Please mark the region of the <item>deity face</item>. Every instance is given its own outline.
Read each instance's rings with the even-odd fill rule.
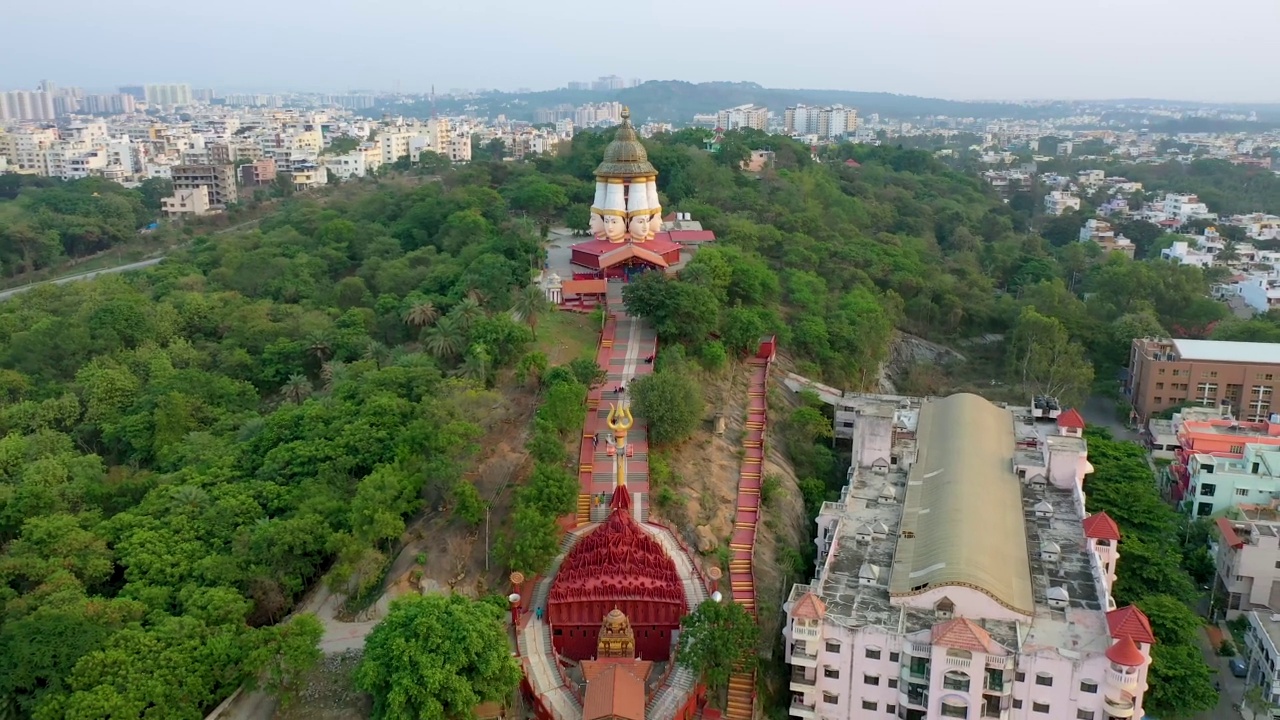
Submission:
[[[626,223],[623,217],[616,215],[604,215],[603,218],[605,237],[611,242],[617,243],[622,242],[626,231]]]
[[[589,228],[592,235],[597,238],[601,238],[604,237],[605,231],[605,223],[603,217],[599,214],[591,212],[589,224]]]
[[[629,224],[629,231],[631,239],[636,241],[645,240],[648,236],[649,219],[648,215],[638,215],[631,218]]]
[[[660,213],[655,213],[650,217],[649,224],[649,232],[651,237],[658,232],[661,232],[662,226],[662,219]]]

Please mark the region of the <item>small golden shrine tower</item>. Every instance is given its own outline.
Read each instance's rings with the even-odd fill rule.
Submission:
[[[634,633],[629,620],[623,612],[616,607],[607,614],[603,621],[597,646],[597,659],[616,658],[635,659],[635,640]]]

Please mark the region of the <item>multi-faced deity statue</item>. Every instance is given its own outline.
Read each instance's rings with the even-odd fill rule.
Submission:
[[[605,237],[605,223],[601,215],[593,212],[590,216],[589,227],[592,236],[598,239]]]
[[[650,237],[648,230],[649,228],[649,216],[646,214],[632,216],[629,221],[628,230],[631,240],[636,241],[642,241]]]
[[[612,243],[619,243],[624,240],[626,232],[626,220],[620,215],[609,214],[603,216],[604,230],[605,237]]]

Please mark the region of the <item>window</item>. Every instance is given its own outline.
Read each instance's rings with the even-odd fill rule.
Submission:
[[[1171,374],[1176,377],[1181,375],[1182,371],[1178,369],[1174,369]]]
[[[1204,517],[1212,515],[1213,511],[1213,503],[1199,502],[1197,508],[1197,516]]]
[[[1215,467],[1212,463],[1208,464],[1201,465],[1201,471],[1207,474],[1213,474]]]
[[[1162,404],[1163,403],[1163,399],[1161,396],[1157,396],[1153,398],[1153,404],[1158,405]]]
[[[1235,495],[1244,497],[1248,496],[1250,492],[1247,488],[1236,488]]]
[[[1157,390],[1163,390],[1164,388],[1164,383],[1162,382],[1157,382],[1155,386]]]
[[[1022,700],[1018,699],[1012,699],[1012,709],[1021,709],[1023,705]]]
[[[881,649],[868,647],[865,651],[865,657],[869,659],[873,659],[877,660],[881,658]]]
[[[945,689],[963,692],[968,692],[970,684],[969,678],[966,674],[952,671],[945,674],[943,685]]]
[[[864,674],[864,684],[869,685],[878,686],[881,678],[877,675]]]
[[[1243,445],[1230,445],[1229,448],[1229,452],[1239,454],[1243,453]]]
[[[825,648],[826,652],[833,653],[839,653],[841,648],[840,642],[827,641],[825,644]]]
[[[1212,483],[1202,483],[1200,486],[1200,490],[1199,494],[1204,497],[1213,497],[1216,492],[1216,485]]]
[[[892,715],[896,713],[896,705],[892,704],[888,704],[885,708],[885,713]]]
[[[888,678],[887,684],[890,689],[895,689],[898,687],[899,679],[897,678]],[[1277,564],[1280,565],[1280,563]]]
[[[1042,713],[1046,714],[1050,711],[1048,703],[1041,703],[1033,701],[1032,706],[1032,711],[1038,713]]]
[[[1218,372],[1216,371],[1211,371],[1208,373],[1208,377],[1213,378],[1217,378],[1218,376]]]
[[[1159,370],[1158,368],[1158,375],[1162,376],[1166,374],[1166,370],[1164,368],[1160,368]]]
[[[900,652],[890,652],[889,657],[889,661],[896,663],[900,661]]]
[[[1015,677],[1015,682],[1025,682],[1025,672],[1017,671]]]
[[[963,705],[953,705],[943,702],[941,705],[941,711],[940,713],[942,717],[959,718],[967,718],[968,714],[968,707]]]
[[[839,700],[839,695],[833,693],[823,692],[822,694],[823,702],[827,704],[838,704]]]
[[[1077,720],[1094,720],[1095,715],[1094,711],[1090,710],[1084,710],[1082,709],[1077,711]]]
[[[1098,689],[1098,683],[1088,680],[1080,682],[1080,691],[1086,693],[1097,693]]]
[[[873,701],[862,700],[861,705],[862,710],[867,710],[876,711],[878,708],[878,703]]]
[[[1035,684],[1042,686],[1053,686],[1053,677],[1047,673],[1038,673],[1036,677]]]
[[[826,678],[838,679],[840,675],[839,669],[834,667],[828,666],[824,666],[823,671],[823,676]]]

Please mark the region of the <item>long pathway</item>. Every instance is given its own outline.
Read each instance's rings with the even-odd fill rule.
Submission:
[[[767,384],[773,345],[770,339],[748,363],[750,374],[746,426],[743,440],[744,452],[740,473],[734,526],[730,542],[731,553],[729,579],[732,600],[745,608],[754,617],[756,613],[756,594],[752,561],[760,511],[765,432],[767,420]],[[755,714],[756,673],[752,670],[734,672],[729,681],[725,720],[752,720]]]
[[[606,420],[611,405],[630,405],[627,389],[635,379],[652,373],[657,346],[657,332],[641,320],[627,315],[621,301],[621,284],[611,282],[608,289],[609,317],[605,324],[596,361],[607,373],[606,379],[601,386],[591,389],[588,398],[588,416],[585,423],[579,451],[580,494],[577,509],[577,525],[603,521],[608,511],[609,501],[616,483],[616,458]],[[638,420],[627,434],[627,481],[636,520],[648,521],[648,442],[644,425]]]

